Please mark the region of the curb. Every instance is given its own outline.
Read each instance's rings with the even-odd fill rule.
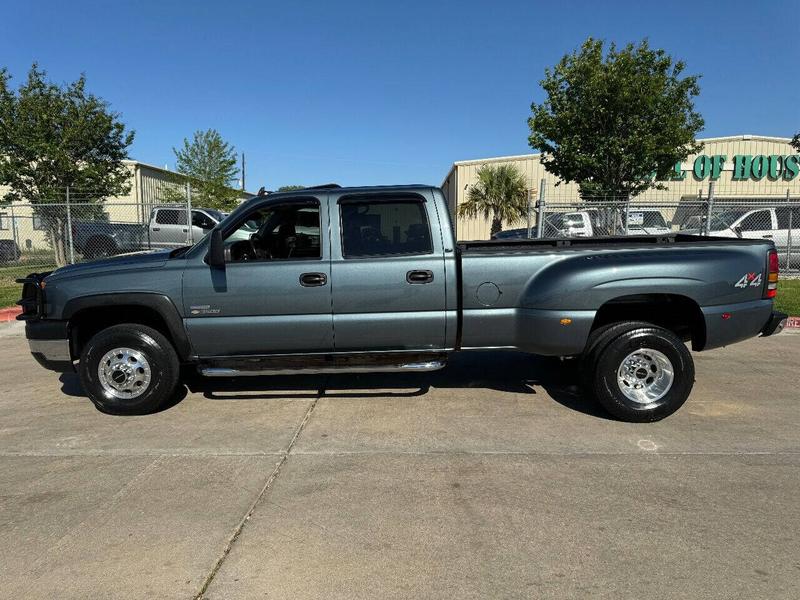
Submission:
[[[3,309],[0,309],[0,323],[6,323],[11,322],[16,320],[16,316],[22,313],[22,308],[17,306],[18,307],[11,307]]]

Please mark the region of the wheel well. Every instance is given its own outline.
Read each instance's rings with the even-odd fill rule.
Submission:
[[[84,309],[76,313],[70,319],[70,329],[71,347],[74,357],[79,357],[85,345],[95,334],[109,327],[125,323],[133,323],[147,326],[160,331],[175,347],[175,343],[165,320],[156,310],[145,306],[131,306],[122,305],[118,306],[104,306]]]
[[[614,322],[635,320],[649,322],[671,331],[686,341],[691,340],[693,349],[700,350],[705,346],[706,340],[705,320],[698,304],[693,300],[685,296],[670,294],[642,294],[616,298],[603,304],[597,312],[592,326],[592,330]]]

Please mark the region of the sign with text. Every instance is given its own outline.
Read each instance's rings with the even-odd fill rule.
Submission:
[[[795,179],[800,173],[800,155],[736,155],[729,161],[727,155],[697,155],[690,169],[686,168],[680,162],[675,165],[671,180],[675,181],[684,180],[690,171],[695,180],[717,180],[723,171],[732,171],[732,181],[758,181],[764,179],[790,181]]]

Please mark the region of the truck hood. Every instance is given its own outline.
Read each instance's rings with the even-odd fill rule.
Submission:
[[[57,269],[48,276],[48,280],[57,280],[88,275],[94,275],[112,271],[161,268],[168,259],[172,250],[160,250],[124,254],[108,258],[65,266]]]

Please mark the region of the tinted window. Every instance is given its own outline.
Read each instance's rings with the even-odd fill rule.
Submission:
[[[368,202],[345,201],[340,205],[342,229],[342,243],[344,256],[350,258],[355,257],[384,255],[425,254],[432,252],[431,235],[423,203],[415,200],[390,200],[392,201]]]
[[[243,224],[226,238],[230,261],[235,262],[258,260],[301,259],[321,259],[319,204],[315,203],[305,203],[263,207],[247,215]]]
[[[652,211],[644,211],[638,214],[642,216],[639,218],[637,223],[629,219],[629,224],[636,224],[646,228],[651,227],[665,228],[667,225],[663,216],[660,212]],[[635,213],[631,213],[632,216]]]
[[[742,231],[750,231],[771,230],[772,226],[771,215],[769,211],[765,210],[761,210],[752,213],[743,219],[740,225]]]
[[[800,208],[779,207],[775,209],[776,213],[778,229],[800,229]]]
[[[174,209],[158,209],[156,217],[156,223],[166,225],[184,225],[187,223],[185,211]]]
[[[210,229],[214,227],[215,223],[209,216],[201,212],[197,211],[192,211],[192,225],[204,229]]]
[[[567,227],[584,227],[584,220],[582,215],[578,213],[570,213],[566,215],[566,221],[565,223]]]

